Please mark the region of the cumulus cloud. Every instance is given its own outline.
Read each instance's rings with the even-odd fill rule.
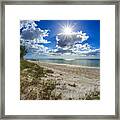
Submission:
[[[61,33],[56,36],[57,44],[57,45],[61,47],[72,46],[77,43],[82,43],[82,42],[87,40],[89,37],[89,36],[85,34],[87,33],[82,33],[82,31],[78,32],[73,32],[69,34]]]
[[[31,28],[27,29],[29,28],[26,28],[22,30],[21,34],[21,38],[25,40],[29,40],[40,39],[44,39],[44,37],[48,36],[49,32],[48,34],[48,30],[42,30],[39,28],[34,28],[36,29]]]
[[[99,55],[100,53],[100,49],[97,49],[91,46],[87,43],[83,44],[82,46],[82,44],[78,44],[74,45],[73,49],[72,47],[72,52],[75,53],[77,53],[85,55]]]
[[[49,35],[49,30],[43,30],[39,28],[37,28],[37,24],[33,21],[27,20],[23,20],[21,21],[20,21],[21,35],[21,39],[28,40],[41,39],[45,39],[43,38]]]
[[[34,40],[36,44],[37,43],[41,43],[43,44],[52,43],[50,41],[46,40],[41,37],[42,38]]]
[[[83,44],[80,43],[76,44],[71,47],[62,47],[64,48],[60,47],[58,47],[52,51],[57,54],[57,53],[62,54],[66,54],[64,55],[68,54],[71,55],[69,54],[73,55],[71,54],[76,54],[84,56],[99,56],[100,54],[100,49],[97,49],[93,47],[87,43]]]
[[[43,45],[35,44],[31,45],[31,46],[28,51],[31,53],[39,53],[37,54],[41,53],[45,53],[43,54],[49,53],[49,48]]]
[[[68,53],[72,53],[72,50],[68,49],[67,49],[60,48],[56,50],[55,53],[62,53],[60,54]]]
[[[84,44],[83,45],[81,44],[75,44],[72,48],[72,49],[74,52],[77,51],[88,51],[93,48],[87,43]]]
[[[41,54],[50,54],[59,55],[63,54],[67,55],[74,54],[86,56],[92,56],[98,55],[98,57],[100,53],[100,49],[97,49],[88,44],[87,40],[89,40],[89,36],[81,31],[76,32],[72,32],[68,34],[64,33],[60,33],[56,35],[56,48],[52,49],[49,48],[44,45],[49,43],[51,42],[47,40],[46,37],[49,36],[49,30],[42,30],[42,29],[37,27],[37,25],[34,21],[28,20],[23,20],[21,21],[20,22],[20,44],[26,46],[27,49],[29,53]],[[84,41],[84,45],[83,43]]]
[[[21,33],[21,38],[27,40],[32,40],[39,37],[40,33],[40,29],[39,28],[33,29],[34,28],[26,29],[28,28],[24,29],[23,29]]]
[[[35,23],[33,20],[21,20],[20,23],[20,29],[25,28],[29,28],[27,29],[31,28],[36,29],[34,28],[38,25],[36,24]]]
[[[20,36],[20,41],[21,45],[27,46],[25,47],[29,50],[28,51],[34,52],[38,51],[36,52],[45,52],[45,54],[48,48],[42,45],[38,45],[39,43],[43,44],[47,44],[51,42],[45,39],[45,36],[46,38],[49,34],[49,30],[43,30],[39,28],[37,28],[37,25],[34,21],[30,20],[21,20],[20,23],[20,31],[21,29]]]
[[[93,47],[87,43],[88,38],[90,37],[85,33],[84,34],[81,30],[80,32],[73,32],[69,34],[61,33],[56,36],[57,43],[56,48],[58,48],[54,50],[54,53],[59,53],[64,54],[68,53],[73,54],[88,55],[98,55],[100,54],[100,50]],[[83,44],[83,41],[87,41],[86,42]]]

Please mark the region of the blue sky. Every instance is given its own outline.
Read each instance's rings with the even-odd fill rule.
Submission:
[[[74,56],[79,56],[79,57],[83,56],[92,57],[90,56],[99,57],[100,55],[100,21],[98,20],[42,20],[38,21],[28,20],[21,20],[20,23],[20,39],[21,45],[25,45],[28,52],[26,56],[33,57],[37,55],[38,56],[44,56],[42,55],[51,56],[69,56],[67,55]]]

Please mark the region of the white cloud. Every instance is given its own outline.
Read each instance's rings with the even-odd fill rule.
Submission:
[[[27,46],[26,47],[29,52],[36,53],[36,52],[41,53],[47,53],[48,51],[48,47],[46,47],[43,45],[39,45],[39,43],[44,44],[50,43],[50,41],[48,41],[44,38],[47,37],[49,34],[49,30],[43,30],[39,28],[37,28],[37,25],[34,21],[30,20],[22,20],[21,22],[20,20],[20,25],[21,31],[20,38],[21,36],[20,41],[21,45]]]
[[[70,34],[60,33],[56,36],[57,44],[58,46],[63,47],[68,46],[72,46],[77,43],[82,43],[84,41],[88,40],[89,36],[87,35],[85,34],[87,33],[82,33],[82,31],[78,32],[71,32]]]
[[[61,54],[60,53],[65,55],[72,54],[70,55],[74,54],[78,54],[82,56],[97,56],[95,55],[99,56],[100,52],[100,49],[97,49],[89,45],[88,43],[82,44],[78,43],[80,44],[76,44],[70,47],[69,46],[67,47],[68,46],[61,48],[63,47],[57,47],[56,49],[51,52],[53,52],[57,54],[57,53]]]
[[[100,55],[100,49],[97,49],[91,46],[87,43],[83,44],[84,45],[80,44],[76,44],[72,49],[73,54],[74,53],[78,53],[84,55],[96,55],[94,56],[99,55]]]
[[[25,28],[29,29],[30,28],[36,29],[34,28],[37,27],[37,23],[36,25],[35,22],[32,20],[21,20],[20,23],[20,29]]]
[[[87,51],[91,49],[92,47],[87,43],[83,44],[84,45],[80,44],[75,44],[72,49],[74,50],[81,51]]]
[[[27,29],[29,28],[24,28],[23,30],[22,28],[21,34],[21,38],[25,40],[29,40],[40,39],[44,39],[44,37],[48,36],[49,32],[48,34],[48,30],[42,30],[39,28],[34,28],[36,29],[31,28]]]
[[[34,43],[40,43],[45,44],[52,43],[49,41],[42,38],[44,37],[42,37],[38,39],[33,40],[36,42]]]
[[[56,37],[57,44],[56,46],[57,50],[53,51],[56,53],[67,54],[79,54],[84,56],[89,55],[99,55],[100,52],[99,49],[96,49],[88,44],[87,42],[83,44],[83,41],[87,41],[89,37],[87,34],[88,33],[84,33],[81,31],[77,31],[79,32],[72,32],[68,34],[63,33],[59,33]]]
[[[83,41],[87,41],[89,37],[87,34],[88,33],[83,33],[82,31],[74,32],[68,33],[70,34],[63,33],[59,33],[56,37],[57,45],[56,43],[56,48],[52,49],[49,48],[44,45],[50,43],[50,41],[46,40],[45,37],[47,37],[49,34],[49,30],[43,30],[37,27],[37,24],[33,21],[28,20],[24,20],[20,22],[21,34],[21,36],[20,41],[21,45],[25,45],[28,51],[33,54],[34,52],[37,56],[37,54],[53,54],[57,55],[62,54],[69,55],[76,54],[85,56],[88,55],[98,55],[100,54],[100,50],[93,47],[87,43],[84,43],[83,45]]]
[[[49,48],[43,45],[34,44],[30,46],[32,47],[30,49],[29,47],[29,52],[34,53],[39,53],[37,54],[41,53],[40,54],[42,53],[47,54],[45,53],[49,53]]]
[[[21,20],[20,23],[21,34],[19,35],[21,35],[21,39],[25,40],[29,40],[40,39],[44,40],[44,36],[45,37],[49,35],[49,30],[43,30],[39,28],[37,28],[37,25],[34,21],[30,20]]]

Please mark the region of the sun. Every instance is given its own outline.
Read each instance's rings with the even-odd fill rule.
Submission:
[[[71,34],[72,32],[72,28],[67,26],[68,27],[65,27],[63,28],[64,34]]]
[[[60,24],[60,28],[61,32],[59,33],[64,34],[65,37],[69,37],[69,38],[73,36],[71,35],[73,35],[76,28],[76,24],[71,22],[72,21],[67,21],[64,23]]]

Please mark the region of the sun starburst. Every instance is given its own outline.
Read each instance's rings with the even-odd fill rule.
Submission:
[[[64,27],[63,30],[64,34],[67,34],[68,35],[72,33],[73,31],[72,32],[72,27],[68,26],[66,27]]]

